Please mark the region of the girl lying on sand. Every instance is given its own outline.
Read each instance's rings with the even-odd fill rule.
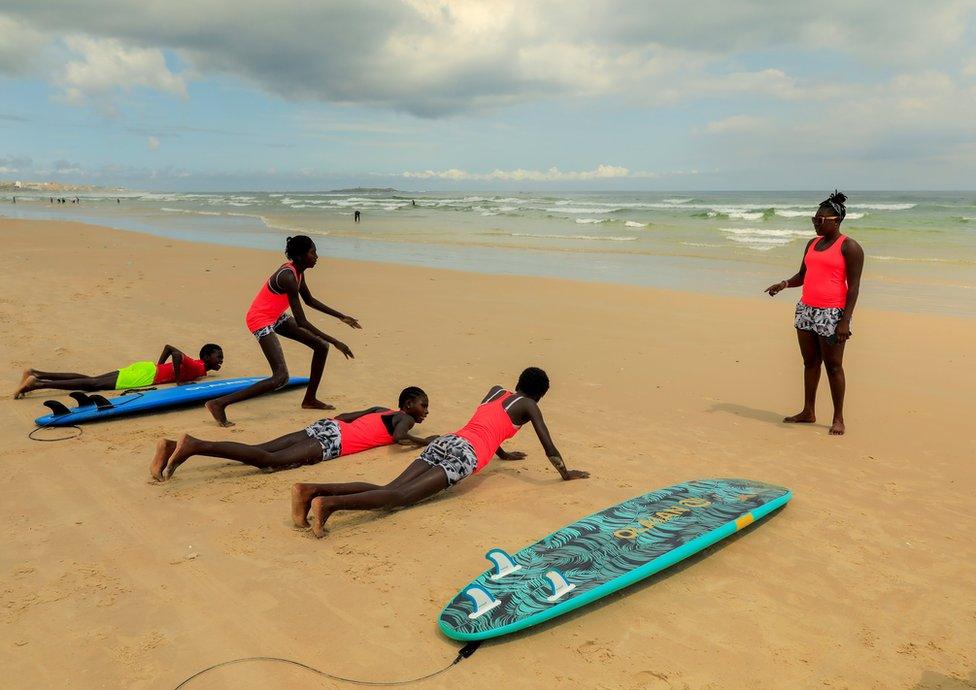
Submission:
[[[468,423],[460,430],[436,439],[393,481],[384,486],[360,482],[326,484],[296,483],[292,490],[292,518],[297,527],[307,527],[310,511],[312,530],[317,537],[324,537],[326,520],[337,510],[365,510],[409,506],[436,494],[484,468],[495,455],[504,460],[513,460],[525,457],[525,453],[504,451],[500,446],[502,442],[515,435],[524,423],[531,422],[549,460],[565,481],[589,477],[587,472],[567,469],[551,439],[538,404],[549,388],[549,379],[543,370],[531,366],[522,372],[513,394],[500,386],[492,387]]]
[[[167,439],[159,439],[150,468],[152,477],[158,481],[168,479],[183,462],[195,455],[223,458],[271,471],[297,467],[356,453],[379,446],[393,444],[424,446],[438,437],[418,438],[409,433],[414,424],[422,423],[428,414],[429,402],[427,395],[422,389],[411,385],[400,393],[397,411],[378,405],[361,411],[341,414],[335,417],[318,420],[304,429],[261,444],[251,445],[235,442],[217,442],[203,440],[184,434],[178,442]]]

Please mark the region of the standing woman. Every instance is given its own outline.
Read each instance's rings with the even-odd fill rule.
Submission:
[[[333,345],[347,358],[353,358],[351,350],[343,343],[316,328],[305,316],[302,301],[310,307],[340,320],[353,328],[362,328],[357,320],[332,309],[313,297],[304,279],[304,273],[315,266],[318,259],[315,245],[308,236],[287,237],[285,253],[289,261],[278,268],[265,282],[251,304],[245,319],[248,327],[257,340],[272,369],[271,377],[257,382],[244,390],[209,401],[206,406],[220,426],[232,426],[226,417],[226,406],[276,390],[288,382],[289,374],[277,334],[304,344],[313,350],[309,383],[302,404],[305,409],[335,409],[332,405],[319,401],[316,396],[329,350],[329,344]],[[290,306],[292,314],[285,313]]]
[[[840,226],[846,214],[846,195],[835,190],[819,207],[812,219],[817,236],[807,243],[799,271],[789,279],[771,286],[764,291],[773,297],[785,288],[803,286],[802,294],[795,311],[795,326],[804,366],[804,407],[800,413],[783,419],[787,423],[815,423],[815,401],[822,363],[826,370],[834,406],[833,421],[829,431],[830,435],[844,435],[843,406],[846,386],[843,362],[845,343],[852,335],[850,325],[858,295],[864,260],[863,250],[856,241],[840,233]]]

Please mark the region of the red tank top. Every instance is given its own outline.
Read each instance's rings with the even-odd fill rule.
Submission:
[[[274,324],[289,306],[288,295],[284,292],[276,292],[270,288],[273,282],[276,288],[280,289],[277,284],[277,279],[281,271],[287,268],[293,272],[300,285],[302,276],[291,261],[280,266],[277,272],[265,282],[253,300],[246,314],[246,323],[249,330],[253,332],[270,325]]]
[[[818,251],[814,248],[820,242],[819,238],[811,243],[804,258],[805,273],[801,301],[808,306],[819,308],[845,308],[848,290],[846,261],[841,251],[842,246],[847,237],[840,234],[830,247],[822,251]]]
[[[476,454],[477,462],[476,473],[489,463],[502,442],[514,436],[522,428],[513,424],[506,409],[523,396],[516,396],[505,390],[500,390],[479,406],[467,424],[454,434],[470,442]]]
[[[379,446],[393,444],[393,439],[382,418],[395,414],[395,410],[385,410],[364,415],[351,422],[336,420],[340,429],[341,439],[341,455],[346,456]]]
[[[180,382],[184,382],[191,381],[206,376],[206,366],[203,361],[184,355],[181,363],[180,376]],[[153,383],[154,385],[175,382],[174,366],[171,361],[157,366],[156,372]]]

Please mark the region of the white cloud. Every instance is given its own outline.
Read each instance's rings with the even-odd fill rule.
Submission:
[[[116,39],[97,39],[84,36],[69,36],[64,39],[65,46],[79,58],[69,61],[64,67],[58,82],[62,89],[62,99],[73,105],[79,105],[94,101],[103,106],[111,109],[115,94],[120,91],[129,91],[135,88],[149,88],[183,98],[187,97],[186,85],[183,76],[170,71],[161,50],[154,48],[144,48],[127,45]]]
[[[28,73],[32,68],[39,53],[49,39],[40,32],[25,24],[0,14],[0,73],[19,75]]]
[[[172,49],[201,74],[228,73],[285,98],[361,104],[431,117],[555,97],[617,95],[654,104],[709,97],[754,95],[777,99],[818,98],[856,80],[845,66],[834,73],[815,70],[799,81],[774,62],[776,53],[798,55],[815,65],[818,52],[829,52],[844,60],[909,70],[955,58],[965,45],[976,7],[974,0],[859,0],[823,0],[812,13],[808,2],[781,0],[774,7],[757,0],[700,0],[693,8],[684,0],[607,0],[597,3],[567,3],[556,0],[336,0],[329,2],[242,0],[179,0],[135,4],[127,0],[44,0],[4,0],[4,12],[22,24],[66,35],[87,35],[102,46],[84,59],[65,89],[68,98],[80,98],[110,82],[118,88],[142,85],[183,96],[185,79],[166,70],[160,50]],[[765,55],[768,63],[743,71],[741,56]]]

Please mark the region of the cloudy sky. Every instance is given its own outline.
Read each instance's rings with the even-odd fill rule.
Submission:
[[[416,189],[941,189],[976,189],[976,0],[822,0],[818,2],[742,0],[457,1],[417,0],[290,1],[218,0],[1,0],[0,5],[0,179],[48,179],[158,189],[317,189],[358,184]]]

